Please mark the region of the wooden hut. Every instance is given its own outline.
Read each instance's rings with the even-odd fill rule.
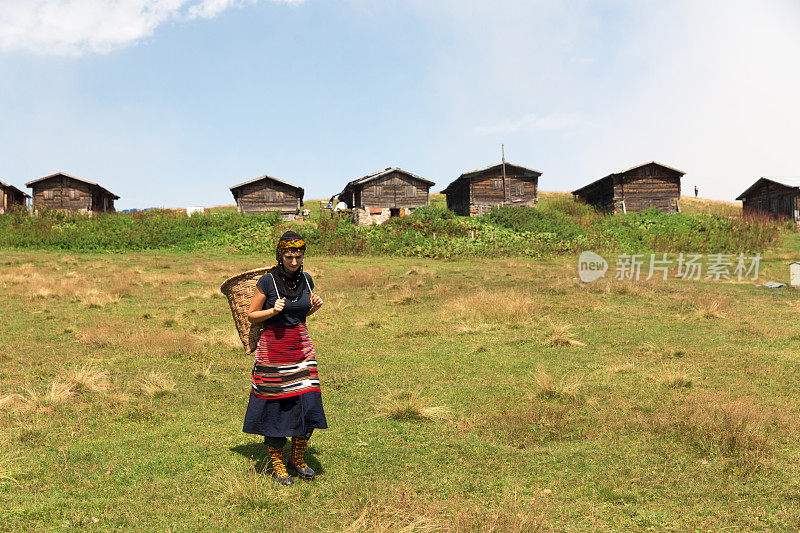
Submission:
[[[15,206],[25,207],[27,198],[30,198],[30,195],[5,182],[0,179],[0,214],[7,212]]]
[[[62,173],[57,173],[26,183],[26,187],[32,188],[32,206],[34,210],[44,208],[67,211],[90,212],[115,212],[114,201],[120,198],[96,183]]]
[[[353,211],[356,223],[363,225],[374,223],[379,224],[394,216],[409,214],[415,208],[429,204],[429,190],[435,183],[398,168],[390,167],[349,182],[338,196],[339,200],[343,202]]]
[[[303,204],[304,189],[270,176],[266,175],[241,183],[230,188],[240,213],[247,213],[279,212],[284,220],[294,220],[300,213],[300,209]]]
[[[651,161],[602,178],[572,192],[576,200],[589,204],[604,212],[619,213],[638,211],[653,207],[668,213],[680,212],[680,180],[685,172]]]
[[[761,177],[745,191],[735,199],[742,200],[743,216],[768,216],[774,218],[792,219],[796,222],[800,222],[800,177]]]
[[[447,207],[459,215],[468,216],[479,216],[496,206],[506,205],[519,206],[535,206],[538,200],[538,180],[542,173],[536,170],[506,162],[497,164],[462,174],[442,191],[446,195]]]

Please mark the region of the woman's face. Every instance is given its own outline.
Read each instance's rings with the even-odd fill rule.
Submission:
[[[294,272],[298,270],[302,263],[304,255],[303,251],[293,251],[291,250],[286,252],[282,256],[282,262],[285,269],[290,272]]]

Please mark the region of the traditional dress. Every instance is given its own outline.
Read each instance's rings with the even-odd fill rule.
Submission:
[[[314,347],[305,325],[305,317],[310,307],[310,294],[314,287],[313,279],[306,273],[301,273],[305,278],[302,288],[294,301],[287,299],[283,311],[265,322],[265,327],[257,346],[252,373],[251,393],[242,431],[267,437],[282,437],[304,435],[315,429],[328,428],[323,406]],[[265,308],[270,309],[281,296],[272,274],[268,273],[257,281],[257,286],[266,296]]]
[[[273,468],[273,478],[282,485],[289,485],[293,483],[287,467],[305,479],[313,479],[315,472],[305,463],[303,456],[313,429],[327,429],[327,423],[323,407],[314,347],[305,325],[306,317],[311,307],[311,295],[315,286],[312,277],[303,271],[302,264],[293,272],[284,269],[282,257],[285,252],[305,250],[305,243],[299,235],[291,231],[285,233],[279,241],[276,252],[278,263],[257,281],[257,287],[266,297],[264,309],[274,308],[278,299],[285,299],[282,311],[264,321],[264,329],[257,346],[252,373],[251,391],[242,431],[264,436]],[[284,462],[283,453],[286,437],[293,437],[289,462]]]

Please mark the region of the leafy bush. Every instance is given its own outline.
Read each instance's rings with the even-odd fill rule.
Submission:
[[[20,248],[44,248],[82,251],[105,250],[138,250],[171,248],[186,249],[234,244],[237,231],[245,231],[251,236],[274,226],[281,219],[278,213],[244,215],[236,212],[220,214],[194,214],[188,217],[184,212],[169,210],[154,210],[130,213],[96,213],[91,216],[72,214],[51,210],[41,210],[37,216],[29,216],[25,213],[16,213],[0,216],[0,246]]]
[[[770,221],[754,221],[709,214],[687,215],[681,213],[668,214],[654,208],[638,212],[601,217],[591,228],[600,235],[614,248],[628,252],[646,251],[665,252],[688,251],[711,253],[730,251],[751,252],[761,251],[778,237],[780,231],[778,223]]]
[[[581,235],[586,235],[587,231],[581,225],[576,218],[557,208],[543,209],[536,207],[519,207],[505,206],[494,208],[483,218],[489,223],[516,231],[535,233],[551,233],[565,239],[571,239]]]
[[[654,209],[618,215],[603,215],[565,196],[547,199],[538,207],[498,207],[481,217],[472,218],[457,216],[440,204],[418,208],[409,216],[393,218],[383,225],[358,227],[346,216],[322,216],[314,222],[283,222],[277,213],[245,215],[232,210],[187,216],[183,211],[163,210],[119,214],[71,215],[55,211],[43,211],[32,217],[23,211],[13,211],[0,217],[0,247],[57,249],[77,251],[171,249],[183,250],[222,248],[244,253],[273,253],[278,237],[289,228],[304,236],[312,252],[333,255],[359,255],[368,254],[442,258],[497,255],[540,256],[575,253],[584,250],[631,253],[688,251],[706,253],[762,251],[778,238],[785,224],[767,220],[749,220],[712,214],[667,214]]]

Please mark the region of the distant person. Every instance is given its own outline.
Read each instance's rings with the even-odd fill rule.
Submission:
[[[696,199],[698,196],[699,190],[697,185],[695,185],[694,188],[694,195]]]
[[[306,318],[320,309],[324,302],[314,291],[314,282],[310,275],[302,271],[306,244],[300,235],[288,230],[279,240],[276,251],[277,264],[257,281],[248,313],[248,320],[253,324],[264,322],[265,326],[257,346],[252,374],[252,386],[243,428],[244,432],[264,436],[273,469],[272,477],[278,484],[291,486],[294,482],[287,469],[294,470],[302,479],[313,479],[316,473],[304,462],[304,455],[313,430],[328,428],[323,406],[314,347],[306,327]],[[283,451],[287,437],[291,437],[292,444],[289,461],[284,462]]]

